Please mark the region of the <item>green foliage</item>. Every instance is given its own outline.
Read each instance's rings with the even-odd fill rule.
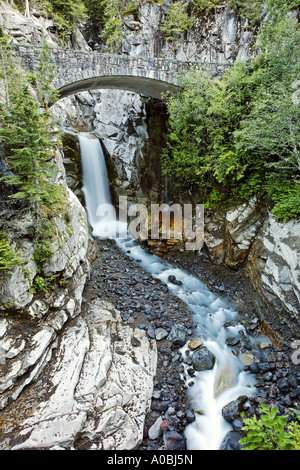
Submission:
[[[219,184],[230,184],[241,179],[247,168],[247,164],[236,151],[232,139],[233,134],[240,121],[247,111],[247,102],[249,93],[246,86],[248,79],[245,65],[239,63],[229,70],[222,81],[212,79],[209,73],[203,70],[190,72],[181,79],[182,91],[175,95],[170,95],[166,97],[170,118],[170,130],[168,150],[164,157],[164,172],[179,178],[185,183],[193,183],[210,190]]]
[[[287,427],[288,431],[292,437],[292,438],[294,442],[295,450],[300,450],[300,424],[299,426],[300,418],[300,411],[298,410],[292,409],[292,410],[296,416],[298,421],[298,423],[294,421],[290,423],[289,424]]]
[[[223,0],[193,0],[193,4],[201,11],[207,10],[207,11],[225,1]]]
[[[51,240],[54,236],[50,219],[56,215],[61,215],[65,208],[65,193],[63,187],[55,183],[58,170],[54,159],[56,149],[59,143],[58,137],[60,133],[56,130],[56,125],[48,108],[49,103],[55,98],[55,93],[51,87],[54,72],[48,63],[49,51],[45,44],[39,57],[37,70],[34,82],[37,88],[36,93],[39,98],[40,102],[36,99],[30,86],[26,79],[26,76],[20,75],[12,68],[12,72],[7,69],[6,77],[7,89],[7,102],[1,110],[2,127],[0,129],[0,138],[5,142],[6,152],[6,157],[11,173],[1,179],[7,184],[17,188],[15,193],[11,197],[28,201],[29,207],[35,219],[35,233],[36,241],[35,260],[40,264],[52,257]],[[10,58],[10,52],[7,48],[6,57]],[[9,40],[5,38],[7,45]],[[42,105],[44,110],[39,109]]]
[[[61,37],[65,39],[68,36],[74,33],[76,27],[87,19],[87,14],[86,7],[83,0],[36,0],[39,7],[45,14],[52,16],[59,33]]]
[[[39,292],[47,292],[48,290],[48,284],[46,280],[42,277],[38,275],[34,278],[33,287],[34,292],[38,291]]]
[[[171,4],[170,8],[166,11],[165,19],[161,28],[161,29],[166,35],[166,39],[172,41],[179,37],[183,33],[189,30],[195,21],[195,17],[189,17],[187,13],[187,3],[183,3],[179,1]]]
[[[50,61],[51,52],[50,48],[44,40],[39,56],[37,60],[36,73],[34,74],[35,80],[35,84],[40,104],[48,111],[49,105],[54,103],[58,98],[58,91],[52,87],[52,83],[55,77],[55,73],[56,67],[50,65],[49,61]],[[47,119],[49,116],[47,114]]]
[[[4,233],[0,231],[0,275],[3,273],[11,273],[11,271],[14,267],[19,266],[23,263],[22,255],[18,252],[16,253],[13,246],[11,244]]]
[[[38,205],[50,206],[53,212],[55,204],[60,205],[62,198],[62,188],[51,182],[57,174],[57,168],[53,160],[54,152],[58,144],[57,140],[59,133],[49,111],[40,112],[40,105],[47,107],[49,103],[56,93],[52,90],[51,85],[53,78],[52,68],[48,64],[49,49],[44,45],[39,58],[36,77],[37,93],[40,99],[40,104],[35,98],[25,76],[18,75],[14,69],[6,73],[7,81],[7,103],[2,109],[1,114],[2,126],[0,130],[0,138],[5,142],[7,150],[6,157],[13,174],[2,178],[8,185],[18,186],[19,190],[13,197],[18,198],[27,198],[36,213]],[[7,49],[6,57],[10,60],[10,50]],[[7,45],[9,40],[5,39]]]
[[[295,436],[299,439],[299,424],[294,423],[288,427],[288,416],[278,416],[278,409],[275,407],[270,410],[268,406],[261,403],[260,408],[261,415],[258,420],[255,414],[252,418],[244,418],[244,426],[242,429],[247,435],[239,441],[241,445],[245,446],[242,450],[295,450]]]
[[[53,237],[53,234],[51,229],[52,227],[49,221],[45,218],[40,220],[38,225],[36,229],[36,239],[34,255],[34,259],[39,267],[45,262],[49,260],[54,255],[51,245],[51,241]]]
[[[134,14],[138,19],[138,9],[142,4],[142,0],[100,0],[97,5],[93,2],[88,9],[89,15],[91,19],[97,18],[100,23],[104,25],[104,29],[101,37],[105,42],[105,50],[112,52],[118,52],[122,43],[123,35],[123,27],[124,21],[128,16]],[[188,3],[180,0],[172,2],[165,14],[165,18],[160,29],[166,34],[166,39],[172,41],[179,38],[185,32],[191,28],[195,18],[188,15]],[[161,7],[164,5],[164,0],[160,0],[155,3]]]
[[[299,168],[300,106],[293,102],[293,85],[300,73],[300,66],[298,55],[300,36],[296,21],[284,16],[272,29],[272,35],[269,28],[264,29],[259,41],[262,51],[258,58],[253,64],[253,71],[250,83],[253,89],[251,104],[247,118],[241,122],[241,126],[235,133],[236,148],[247,155],[249,166],[264,175],[262,182],[267,193],[275,204],[274,213],[279,219],[284,220],[294,217],[299,217],[299,187],[300,179]],[[272,42],[268,41],[271,36]]]
[[[55,164],[51,162],[53,155],[53,151],[57,144],[54,139],[56,132],[52,127],[47,114],[40,113],[39,104],[35,99],[31,93],[27,82],[18,84],[15,88],[10,91],[10,106],[5,108],[2,113],[2,118],[3,126],[0,130],[0,136],[6,143],[8,147],[7,159],[14,174],[3,178],[8,185],[18,185],[19,191],[12,197],[17,198],[27,198],[36,210],[36,204],[52,204],[55,200],[59,201],[62,193],[60,188],[49,180],[56,176],[57,170]]]
[[[115,52],[119,50],[123,38],[122,33],[122,27],[124,18],[131,14],[135,12],[138,7],[140,3],[140,0],[102,0],[104,7],[105,27],[101,37],[105,42],[106,46],[106,50],[111,52]]]
[[[292,218],[298,218],[300,213],[300,181],[290,181],[288,180],[279,182],[274,180],[272,186],[270,183],[268,186],[268,190],[275,205],[272,212],[278,220],[286,222]]]
[[[264,5],[266,4],[268,9],[279,18],[288,11],[294,8],[299,7],[300,3],[300,0],[289,0],[288,2],[285,0],[266,0],[266,2],[259,0],[227,0],[226,5],[230,10],[235,12],[243,18],[248,19],[250,24],[257,22],[260,18],[263,10]],[[220,4],[224,4],[224,0],[193,0],[193,4],[197,6],[200,11],[207,11],[211,9]]]
[[[85,7],[88,19],[91,23],[104,25],[104,22],[105,4],[103,0],[83,0],[84,2]]]
[[[256,21],[260,18],[264,2],[260,0],[228,0],[227,3],[228,8],[237,13],[243,18],[247,18],[251,24]]]
[[[259,56],[248,68],[243,64],[236,63],[220,80],[216,80],[203,70],[186,73],[181,82],[182,89],[175,95],[165,96],[170,118],[170,129],[168,145],[163,157],[163,170],[173,178],[175,183],[184,185],[187,183],[197,185],[205,196],[208,204],[210,200],[215,205],[229,199],[248,199],[253,196],[263,197],[273,205],[273,212],[277,219],[286,221],[300,216],[300,176],[299,167],[300,107],[293,98],[300,74],[300,65],[298,55],[300,40],[300,33],[295,20],[285,14],[275,20],[274,12],[266,22],[257,44],[261,50]]]
[[[12,42],[10,38],[4,32],[0,26],[0,58],[1,62],[0,71],[0,77],[3,82],[5,90],[5,96],[6,104],[9,104],[10,100],[9,92],[10,84],[16,79],[17,75],[15,71],[13,56],[12,52]]]

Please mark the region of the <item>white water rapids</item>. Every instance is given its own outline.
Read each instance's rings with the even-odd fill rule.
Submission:
[[[227,404],[242,395],[253,396],[255,392],[255,380],[253,376],[244,370],[244,364],[239,356],[234,356],[230,347],[226,345],[226,339],[237,335],[245,329],[239,322],[238,315],[226,301],[209,291],[205,284],[196,277],[179,268],[174,267],[157,256],[146,253],[131,237],[124,239],[116,238],[119,248],[129,257],[137,261],[141,267],[168,286],[169,290],[183,301],[191,310],[193,319],[197,327],[193,334],[193,338],[201,338],[204,344],[217,358],[213,369],[196,373],[192,380],[194,384],[188,387],[188,397],[193,404],[196,418],[194,422],[188,425],[185,432],[188,450],[218,450],[224,437],[233,428],[222,418],[222,408]],[[109,186],[103,153],[99,140],[88,134],[79,134],[82,159],[83,177],[83,188],[89,220],[93,228],[95,236],[111,236],[110,230],[105,231],[103,220],[96,216],[97,207],[102,204],[111,204]],[[175,275],[178,280],[182,281],[182,285],[174,285],[168,281],[169,275]],[[183,356],[188,349],[187,344],[181,349]],[[185,375],[187,384],[192,378]],[[123,233],[127,234],[127,227],[123,227]],[[111,225],[116,224],[115,220],[111,219]]]

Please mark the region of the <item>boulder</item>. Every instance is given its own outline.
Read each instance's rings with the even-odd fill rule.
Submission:
[[[164,431],[164,436],[165,450],[177,451],[178,450],[185,450],[186,448],[186,441],[184,437],[178,433],[174,431]]]
[[[240,450],[245,446],[243,446],[239,443],[240,439],[244,437],[244,433],[235,431],[231,431],[226,434],[226,435],[222,442],[219,450]]]
[[[202,347],[194,352],[191,356],[191,360],[192,362],[193,368],[197,371],[209,370],[213,368],[215,363],[215,357],[206,347]]]
[[[168,340],[172,342],[174,346],[182,346],[185,344],[186,340],[186,331],[185,327],[181,324],[176,324],[175,326],[174,324],[167,338]]]
[[[240,418],[240,414],[243,410],[243,404],[248,400],[247,396],[240,396],[238,399],[231,402],[226,405],[222,410],[222,415],[225,420],[231,423],[236,420]]]

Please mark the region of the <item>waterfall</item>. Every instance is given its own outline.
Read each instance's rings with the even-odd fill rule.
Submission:
[[[244,364],[241,356],[233,356],[232,349],[226,344],[226,339],[237,336],[242,332],[245,336],[244,327],[239,323],[237,312],[223,299],[212,293],[202,281],[181,269],[173,266],[155,255],[146,253],[136,242],[129,237],[121,239],[117,237],[116,241],[120,249],[154,277],[161,280],[175,296],[179,297],[189,307],[194,321],[197,325],[194,335],[202,340],[205,347],[215,356],[216,360],[213,369],[195,373],[193,380],[194,384],[188,387],[188,395],[193,404],[193,408],[197,412],[195,421],[187,426],[185,433],[188,450],[218,450],[224,437],[233,428],[222,418],[222,410],[225,405],[242,395],[251,396],[255,395],[255,379],[253,375],[244,371]],[[109,186],[103,153],[99,141],[84,133],[80,138],[84,179],[83,183],[88,215],[96,236],[101,233],[101,218],[96,217],[97,207],[102,204],[110,204]],[[181,285],[176,285],[168,281],[170,276],[176,276],[177,280],[181,281]],[[188,386],[191,379],[186,371],[181,376]],[[180,351],[184,357],[190,349],[186,344]],[[117,222],[111,214],[111,220]],[[256,338],[256,343],[262,338]]]
[[[81,133],[79,136],[80,149],[82,161],[83,185],[82,190],[85,200],[85,204],[88,216],[88,220],[93,228],[93,234],[99,236],[108,236],[113,233],[116,220],[115,213],[111,212],[112,207],[108,175],[103,151],[99,139],[88,133]],[[99,207],[106,208],[106,213],[101,215],[99,213]],[[103,224],[105,218],[106,225]]]

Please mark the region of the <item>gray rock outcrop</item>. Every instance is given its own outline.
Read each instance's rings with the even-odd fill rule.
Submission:
[[[29,449],[70,448],[83,442],[88,448],[108,450],[128,450],[136,448],[142,442],[145,415],[149,409],[153,390],[153,378],[156,372],[156,342],[148,339],[145,332],[122,324],[120,314],[111,304],[101,301],[95,301],[85,309],[84,313],[68,323],[56,344],[52,357],[42,375],[38,375],[32,385],[24,390],[18,401],[11,406],[7,406],[2,413],[3,421],[1,448],[7,450]],[[55,325],[49,322],[33,336],[31,343],[36,347],[23,360],[19,359],[19,366],[26,368],[33,367],[42,355],[46,356]],[[6,326],[0,324],[2,335]],[[66,317],[61,311],[62,323]]]
[[[256,305],[255,305],[266,332],[273,340],[279,344],[284,340],[291,339],[298,335],[300,323],[299,315],[300,305],[300,267],[299,263],[300,255],[299,235],[300,231],[300,220],[292,220],[286,223],[279,223],[276,219],[254,200],[248,202],[226,213],[215,214],[207,219],[205,230],[205,245],[212,262],[219,265],[224,264],[229,267],[236,270],[244,268],[252,283],[257,293]]]

